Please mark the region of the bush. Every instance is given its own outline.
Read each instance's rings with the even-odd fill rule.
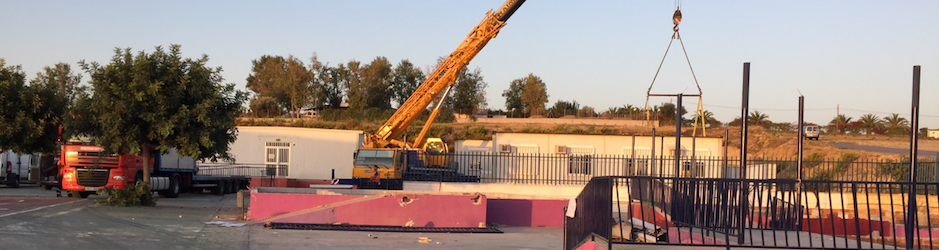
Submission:
[[[148,183],[142,183],[132,186],[128,186],[121,190],[114,189],[109,187],[99,190],[97,194],[108,194],[105,204],[113,206],[124,207],[155,206],[156,204],[156,199],[150,190],[150,187]]]

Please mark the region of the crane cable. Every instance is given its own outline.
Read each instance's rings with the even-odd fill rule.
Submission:
[[[681,23],[682,16],[680,8],[681,6],[681,0],[676,0],[676,9],[672,16],[673,24],[674,24],[672,36],[661,61],[657,69],[649,88],[647,90],[647,96],[645,106],[647,114],[647,122],[651,116],[649,106],[649,98],[651,95],[651,90],[660,72],[674,39],[679,41],[685,58],[690,70],[698,92],[699,101],[694,120],[695,128],[697,125],[699,116],[703,116],[702,97],[702,91],[693,69],[693,67],[687,54],[687,51],[680,36],[678,25]],[[701,121],[703,128],[704,121]],[[681,109],[681,106],[676,108]]]

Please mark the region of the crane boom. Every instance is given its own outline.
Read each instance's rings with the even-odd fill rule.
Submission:
[[[508,19],[526,0],[507,0],[495,14],[491,9],[479,24],[470,32],[465,40],[441,63],[397,110],[388,121],[381,126],[376,133],[367,135],[362,147],[369,148],[406,147],[406,142],[397,140],[409,125],[416,120],[421,112],[446,88],[453,84],[457,76],[491,39],[495,37]],[[429,126],[430,122],[424,125]]]

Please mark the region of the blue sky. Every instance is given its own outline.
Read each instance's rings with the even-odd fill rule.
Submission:
[[[354,59],[365,63],[383,55],[395,64],[404,58],[421,67],[433,65],[438,57],[450,54],[488,10],[500,7],[503,0],[448,1],[0,1],[0,58],[23,67],[31,79],[42,68],[62,61],[74,65],[80,60],[107,63],[116,47],[150,51],[158,45],[180,44],[186,57],[210,56],[210,65],[223,67],[225,80],[243,89],[251,61],[265,55],[293,55],[307,60],[316,51],[320,60],[334,65]],[[725,123],[740,115],[742,62],[752,62],[750,109],[763,112],[776,122],[796,122],[798,90],[806,96],[806,121],[825,124],[833,118],[839,105],[841,112],[856,119],[867,112],[882,117],[894,112],[910,118],[912,65],[922,65],[921,127],[939,128],[939,74],[939,18],[934,17],[939,1],[682,1],[683,22],[680,31],[702,90],[705,109],[713,112]],[[576,101],[601,111],[626,104],[643,106],[650,84],[672,34],[670,17],[675,8],[675,1],[559,1],[529,0],[515,13],[501,32],[469,65],[481,69],[486,82],[489,108],[504,108],[505,99],[500,96],[511,80],[533,73],[546,81],[551,106],[556,100]],[[651,92],[696,94],[691,74],[676,41]],[[685,98],[686,108],[693,110],[698,100]],[[669,98],[653,97],[650,104],[673,101]]]

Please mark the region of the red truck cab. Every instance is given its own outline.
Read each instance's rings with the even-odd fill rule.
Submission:
[[[117,155],[104,155],[103,148],[93,145],[83,145],[67,144],[63,146],[58,164],[62,166],[60,172],[62,188],[71,192],[73,196],[85,198],[103,188],[123,189],[129,184],[133,182],[133,172],[127,169],[139,169],[142,161],[140,156],[127,154]]]

